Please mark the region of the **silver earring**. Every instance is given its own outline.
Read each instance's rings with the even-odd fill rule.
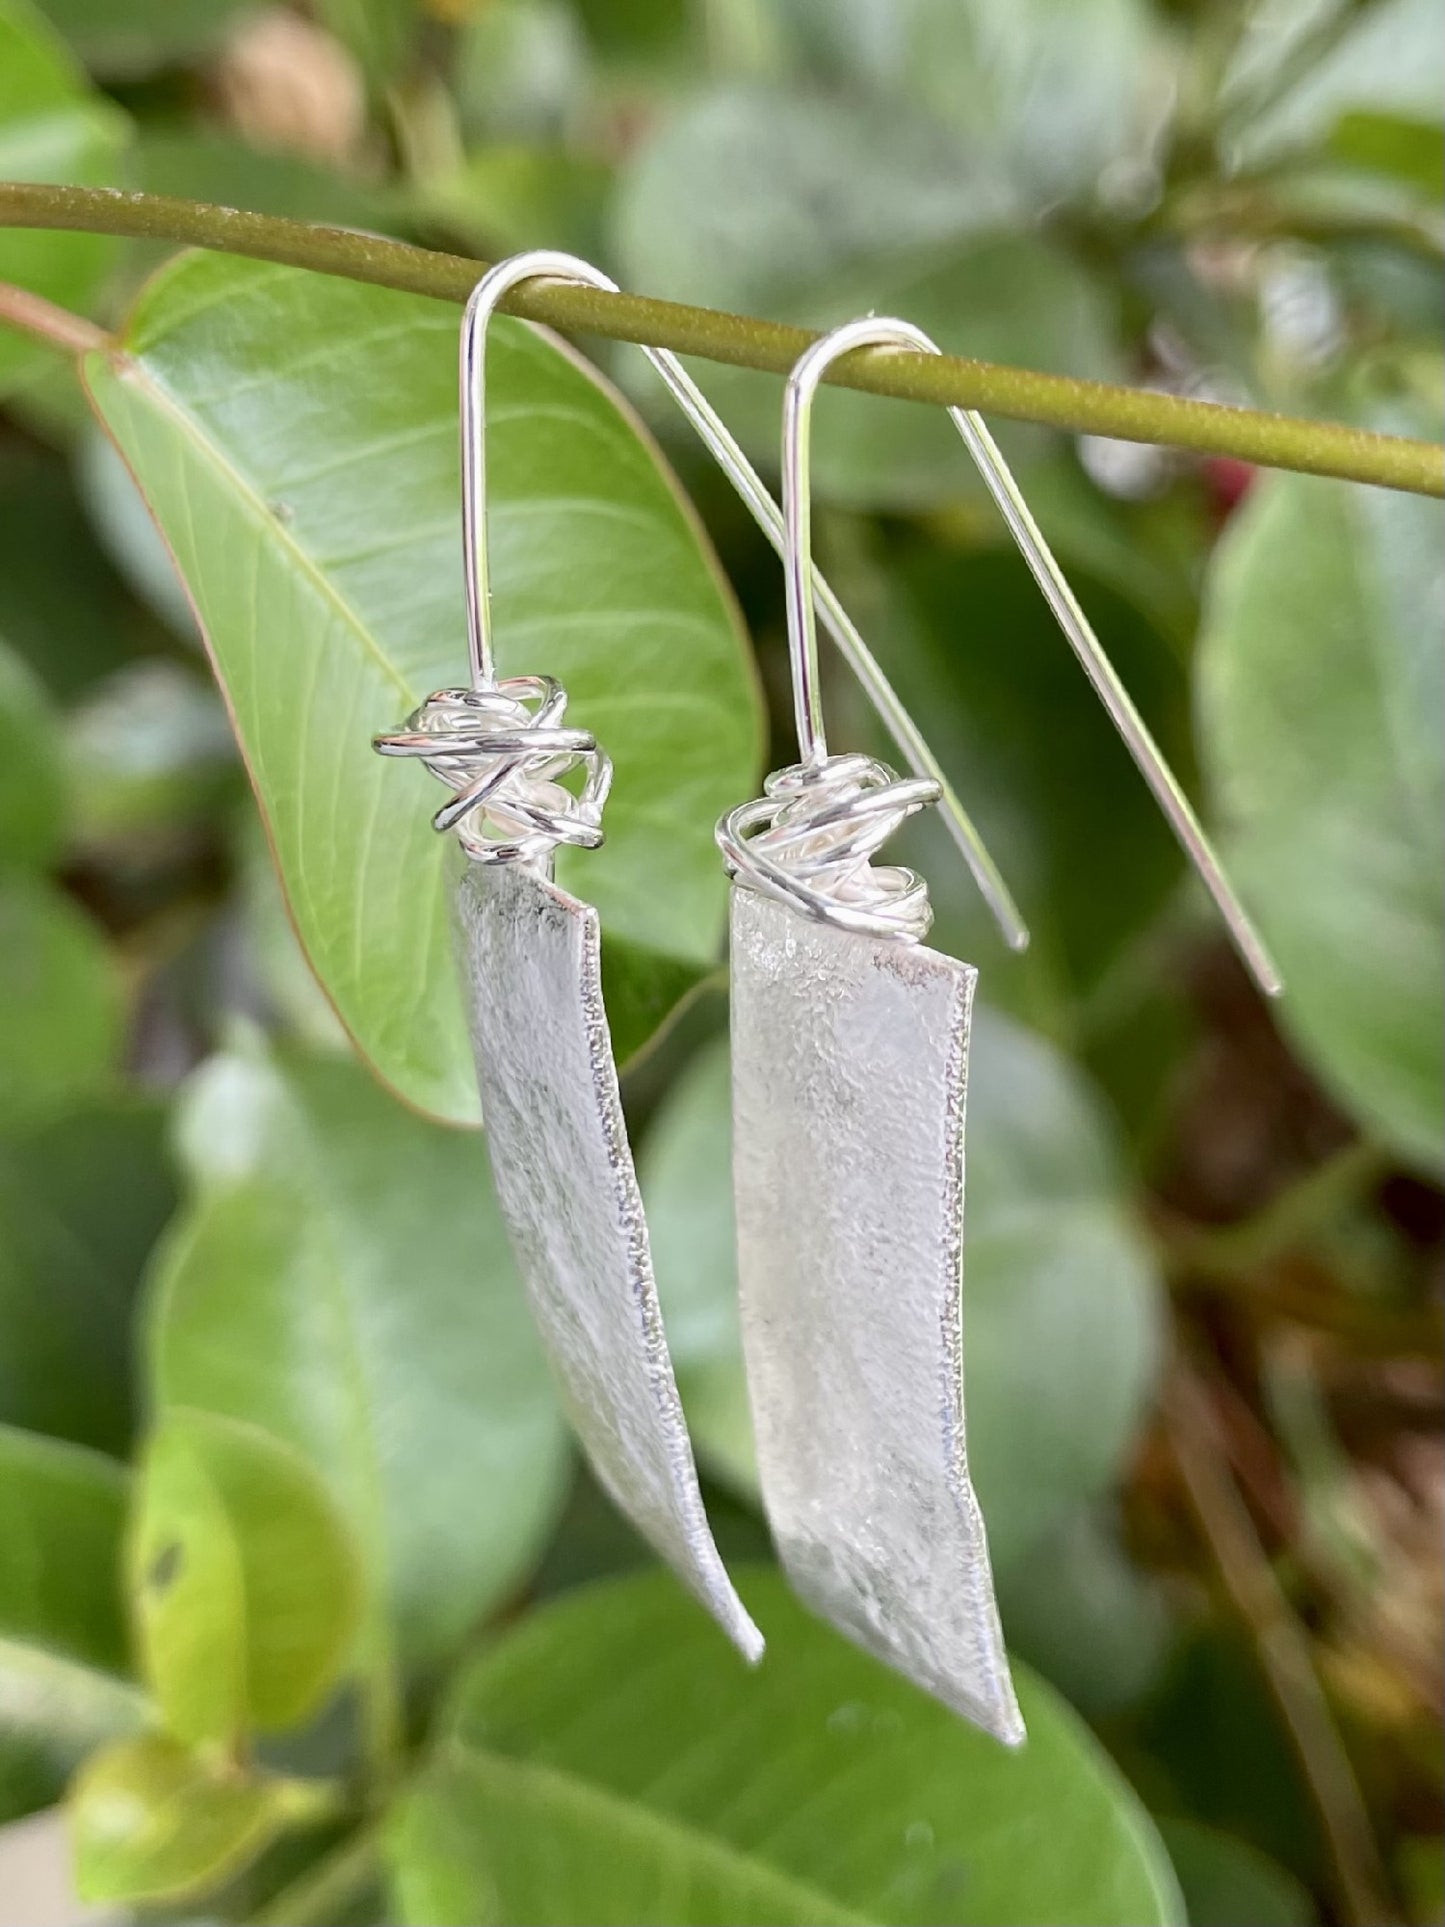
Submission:
[[[488,322],[510,289],[537,275],[609,283],[574,257],[536,251],[501,263],[480,280],[466,307],[460,346],[464,549],[471,687],[436,691],[397,731],[374,740],[383,755],[418,758],[453,794],[432,820],[439,831],[454,830],[468,859],[456,897],[459,947],[487,1141],[498,1197],[531,1307],[575,1429],[598,1478],[620,1508],[752,1661],[764,1644],[725,1571],[708,1525],[665,1337],[601,990],[599,921],[596,910],[557,888],[550,875],[556,846],[598,847],[612,766],[592,734],[566,724],[566,692],[547,676],[497,678],[492,642],[485,509],[485,351]],[[583,783],[574,797],[561,779],[579,769]]]
[[[762,1641],[726,1576],[707,1525],[657,1302],[646,1225],[621,1112],[601,992],[597,914],[551,884],[549,859],[558,842],[595,848],[612,770],[592,735],[565,726],[566,695],[551,678],[496,678],[492,646],[485,518],[485,342],[488,321],[512,288],[539,276],[617,292],[617,284],[579,256],[537,249],[502,262],[479,281],[465,310],[460,349],[464,553],[472,687],[437,692],[397,731],[374,739],[380,754],[420,759],[454,794],[432,820],[439,831],[453,830],[471,861],[458,887],[457,920],[475,1056],[498,1195],[532,1308],[587,1458],[621,1510],[715,1616],[749,1659],[760,1656]],[[982,841],[833,590],[818,573],[813,586],[826,623],[911,765],[941,783],[945,818],[982,888],[1011,933],[1023,927]],[[673,353],[648,348],[646,355],[779,554],[784,551],[783,514],[731,434]],[[574,798],[559,780],[580,766],[585,781]]]
[[[820,704],[810,551],[809,424],[817,384],[836,357],[870,345],[938,353],[936,345],[906,322],[865,319],[838,328],[804,353],[786,385],[782,458],[788,629],[800,759],[717,827],[732,884],[731,942],[734,1174],[744,1352],[765,1506],[784,1566],[801,1598],[859,1643],[1007,1744],[1024,1737],[996,1608],[983,1521],[969,1477],[964,1436],[962,1287],[965,1092],[975,969],[922,946],[931,921],[926,883],[912,871],[871,862],[895,827],[940,797],[935,781],[904,778],[869,756],[828,754]],[[980,418],[962,408],[950,412],[1053,609],[1264,988],[1278,990],[1275,971],[1186,800],[1099,645]],[[1006,935],[1019,947],[1027,936],[999,890],[989,895]]]

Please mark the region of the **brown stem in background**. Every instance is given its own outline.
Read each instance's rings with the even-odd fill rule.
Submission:
[[[58,306],[20,287],[0,282],[0,324],[7,325],[63,352],[79,355],[104,346],[109,337],[90,321]]]
[[[1190,1504],[1225,1591],[1246,1628],[1293,1745],[1320,1820],[1331,1863],[1336,1909],[1346,1927],[1386,1927],[1397,1919],[1361,1793],[1311,1661],[1307,1640],[1279,1585],[1251,1517],[1228,1468],[1211,1399],[1197,1376],[1181,1363],[1170,1377],[1164,1409],[1165,1426]]]

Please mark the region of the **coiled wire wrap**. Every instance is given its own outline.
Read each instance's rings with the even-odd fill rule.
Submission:
[[[454,829],[466,854],[478,863],[546,862],[559,844],[594,849],[605,840],[600,818],[612,778],[612,764],[591,733],[563,726],[568,696],[559,683],[548,677],[503,678],[488,689],[447,688],[431,694],[398,731],[373,738],[373,746],[381,755],[419,759],[454,795],[432,818],[438,832]],[[561,780],[578,768],[586,773],[575,795]]]
[[[733,881],[779,899],[814,919],[857,933],[907,942],[921,942],[931,926],[932,914],[926,883],[912,870],[896,866],[872,866],[871,858],[906,818],[938,800],[939,786],[928,778],[901,779],[888,766],[864,754],[844,754],[782,769],[767,777],[764,796],[735,808],[718,825],[715,836]]]

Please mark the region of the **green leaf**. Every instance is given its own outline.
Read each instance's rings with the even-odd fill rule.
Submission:
[[[678,1370],[736,1352],[740,1343],[736,1301],[736,1244],[731,1179],[731,1072],[727,1037],[722,1035],[698,1051],[671,1085],[646,1135],[638,1161],[654,1265],[664,1297],[669,1348]]]
[[[1088,1085],[1042,1038],[982,1007],[975,1015],[969,1072],[968,1185],[964,1272],[968,1455],[986,1517],[992,1554],[1000,1568],[1021,1557],[1078,1506],[1110,1485],[1133,1441],[1157,1374],[1161,1335],[1161,1295],[1157,1276],[1123,1202],[1121,1177],[1107,1126]],[[643,1162],[664,1314],[678,1333],[681,1382],[698,1451],[721,1476],[757,1488],[733,1309],[729,1090],[721,1045],[692,1067],[654,1119]],[[689,1242],[682,1229],[688,1221],[710,1232]]]
[[[198,670],[161,658],[151,658],[127,666],[108,678],[68,714],[64,732],[64,750],[75,800],[72,816],[72,841],[90,857],[115,865],[153,863],[184,854],[233,794],[244,795],[228,719],[214,690]]]
[[[57,451],[12,438],[0,448],[0,631],[53,696],[67,702],[133,653],[136,620],[122,586],[96,546],[76,497],[69,462]]]
[[[493,4],[469,11],[461,26],[453,82],[464,132],[484,142],[477,159],[499,143],[543,141],[563,133],[585,107],[589,78],[589,47],[574,9],[563,0],[493,0]]]
[[[1117,379],[1121,375],[1113,340],[1117,327],[1113,297],[1099,280],[1059,245],[1029,232],[993,231],[971,234],[943,251],[857,261],[839,280],[783,294],[773,308],[783,318],[823,327],[872,311],[906,316],[949,351],[1092,379]],[[940,410],[899,408],[883,397],[831,392],[817,410],[813,444],[813,472],[817,490],[839,504],[904,512],[962,499],[983,498],[982,485],[956,431]],[[708,374],[708,392],[760,462],[775,466],[778,434],[776,383],[748,371],[730,369]],[[1049,431],[1005,421],[995,425],[1000,445],[1012,467],[1023,470],[1041,461],[1057,444]]]
[[[120,986],[110,954],[94,923],[60,892],[41,880],[14,875],[0,879],[0,1086],[5,1092],[8,1123],[17,1124],[64,1109],[68,1104],[104,1090],[116,1070],[122,1038],[123,1009]]]
[[[248,1420],[299,1451],[323,1476],[362,1546],[370,1585],[406,1662],[425,1670],[442,1665],[474,1624],[519,1582],[538,1553],[560,1507],[567,1441],[495,1205],[480,1142],[426,1123],[393,1104],[350,1060],[216,1058],[192,1082],[180,1124],[196,1197],[162,1252],[148,1326],[157,1404],[186,1404]]]
[[[161,1733],[119,1742],[90,1760],[73,1787],[68,1805],[78,1891],[83,1900],[136,1902],[175,1899],[204,1891],[240,1869],[285,1827],[304,1823],[326,1809],[324,1794],[303,1782],[244,1774],[227,1765],[207,1762]]]
[[[1330,1092],[1408,1158],[1432,1167],[1441,1161],[1441,903],[1445,861],[1445,756],[1438,728],[1445,670],[1441,639],[1440,512],[1426,500],[1283,475],[1261,482],[1220,547],[1211,580],[1198,664],[1202,746],[1231,833],[1229,857],[1286,978],[1279,1019]]]
[[[99,1454],[3,1424],[0,1439],[0,1638],[45,1648],[80,1665],[120,1675],[126,1671],[126,1635],[120,1604],[120,1541],[129,1480],[123,1468]]]
[[[1035,1543],[1026,1556],[1004,1567],[999,1581],[1000,1608],[1012,1649],[1040,1672],[1081,1712],[1095,1722],[1137,1704],[1161,1676],[1168,1653],[1171,1630],[1167,1601],[1158,1580],[1132,1562],[1121,1545],[1116,1525],[1101,1509],[1082,1509]]]
[[[45,868],[55,856],[64,834],[66,802],[57,745],[58,724],[40,683],[22,659],[0,638],[0,867]]]
[[[1016,203],[1003,185],[980,177],[960,139],[921,114],[900,119],[892,105],[861,105],[776,88],[723,86],[702,92],[663,122],[632,158],[614,210],[615,239],[623,282],[663,295],[751,313],[772,313],[783,294],[825,287],[858,266],[950,244],[1011,216]]]
[[[137,475],[198,606],[257,789],[300,938],[344,1022],[376,1070],[414,1106],[457,1121],[476,1117],[475,1084],[450,949],[447,846],[429,827],[436,789],[423,772],[377,759],[369,741],[433,689],[464,677],[455,394],[456,311],[445,305],[318,276],[217,257],[185,257],[144,292],[115,358],[90,357],[86,372],[98,411]],[[597,378],[549,340],[515,322],[498,322],[489,358],[492,567],[501,669],[555,674],[571,691],[574,720],[596,731],[617,765],[605,849],[559,865],[559,879],[598,906],[607,936],[697,970],[711,963],[722,934],[726,889],[711,834],[719,813],[755,788],[759,710],[733,607],[696,524],[656,456]],[[620,1056],[645,1041],[618,1028]]]
[[[1432,0],[1383,0],[1364,9],[1321,57],[1301,63],[1297,56],[1317,26],[1310,10],[1288,5],[1263,10],[1256,28],[1242,37],[1222,95],[1232,114],[1233,156],[1258,167],[1327,138],[1339,121],[1351,112],[1386,113],[1440,123],[1441,101],[1438,71],[1438,15]],[[1279,89],[1277,79],[1295,69],[1294,83]],[[1438,180],[1431,195],[1438,199]]]
[[[175,1190],[164,1142],[165,1109],[150,1100],[120,1097],[72,1111],[0,1140],[0,1394],[0,1419],[124,1456],[129,1450],[133,1424],[132,1334],[137,1293],[148,1255],[174,1207]]]
[[[134,1728],[141,1716],[141,1698],[121,1680],[126,1668],[126,1632],[120,1585],[121,1543],[128,1479],[121,1467],[97,1454],[0,1425],[0,1821],[13,1818],[53,1802],[79,1759],[93,1747]]]
[[[1031,930],[1030,952],[1021,963],[1007,956],[971,880],[935,816],[921,826],[936,916],[934,942],[983,966],[988,993],[1065,1027],[1125,950],[1162,910],[1181,873],[1179,850],[1159,810],[1076,662],[1035,583],[1011,548],[959,551],[915,540],[904,543],[885,573],[889,676],[915,716],[927,716],[930,739],[1018,897]],[[1115,666],[1176,769],[1190,774],[1188,682],[1158,626],[1090,570],[1070,567],[1071,580]]]
[[[173,1406],[148,1444],[127,1557],[128,1577],[144,1671],[172,1732],[185,1742],[233,1744],[254,1729],[276,1732],[300,1723],[324,1702],[351,1655],[361,1607],[361,1577],[355,1546],[320,1480],[295,1453],[252,1425]]]
[[[125,0],[122,6],[115,0],[42,0],[43,11],[93,70],[108,76],[130,77],[206,53],[223,37],[232,18],[249,6],[251,0]]]
[[[1046,207],[1058,201],[1111,200],[1139,189],[1136,171],[1147,166],[1168,78],[1167,49],[1143,0],[974,0],[966,10],[947,0],[862,0],[773,0],[800,38],[810,67],[826,66],[855,93],[862,89],[890,106],[896,117],[930,111],[944,124],[967,133],[1031,203]]]
[[[1313,1927],[1318,1916],[1307,1891],[1294,1877],[1248,1844],[1213,1828],[1184,1819],[1163,1819],[1158,1823],[1186,1900],[1190,1927]]]
[[[28,0],[0,0],[0,179],[115,186],[128,123],[120,111],[94,94],[63,43]],[[88,309],[115,254],[115,242],[101,236],[8,228],[0,232],[0,281],[16,283],[70,309]],[[47,351],[0,326],[0,393],[13,386],[37,363],[45,363]]]
[[[957,137],[914,111],[901,118],[895,105],[850,103],[772,89],[724,88],[703,95],[668,122],[637,155],[619,188],[613,226],[624,281],[673,298],[822,327],[867,312],[906,315],[953,351],[1099,379],[1117,376],[1112,299],[1078,261],[1051,240],[1019,230],[1016,198],[992,179]],[[875,397],[833,393],[817,412],[812,467],[819,493],[860,506],[911,509],[981,491],[952,425],[937,410],[901,409]],[[765,468],[777,466],[778,408],[777,381],[742,369],[707,369],[703,385],[733,430]],[[1046,433],[1003,425],[1003,444],[1011,463],[1027,462],[1052,445]],[[647,394],[657,393],[656,379],[638,372]],[[671,403],[657,419],[674,424]]]
[[[475,1664],[460,1686],[449,1742],[404,1808],[392,1844],[404,1918],[417,1923],[757,1923],[793,1922],[988,1923],[1067,1921],[1088,1927],[1183,1920],[1167,1859],[1133,1795],[1075,1717],[1036,1680],[1019,1681],[1030,1743],[1016,1754],[999,1747],[804,1614],[774,1573],[754,1572],[744,1590],[767,1630],[769,1654],[757,1672],[745,1671],[671,1579],[658,1573],[584,1589],[534,1614]]]
[[[327,27],[357,58],[372,83],[380,90],[399,87],[406,80],[410,48],[418,26],[417,0],[319,0],[318,12]]]

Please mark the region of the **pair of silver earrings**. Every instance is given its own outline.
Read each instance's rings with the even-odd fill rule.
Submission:
[[[646,353],[784,561],[799,760],[717,826],[730,878],[734,1176],[744,1352],[765,1507],[786,1573],[805,1602],[867,1649],[1006,1743],[1023,1739],[964,1440],[962,1289],[965,1092],[975,969],[923,946],[932,915],[921,877],[872,860],[903,819],[936,802],[1012,947],[1028,936],[1007,888],[912,720],[811,558],[808,463],[812,400],[830,362],[863,346],[938,352],[910,323],[868,319],[842,326],[811,345],[788,378],[784,408],[781,512],[729,432],[671,353]],[[548,677],[497,678],[492,645],[485,526],[485,341],[490,316],[518,283],[541,276],[615,291],[615,284],[578,257],[538,250],[501,263],[480,280],[466,308],[460,350],[464,544],[471,687],[438,691],[376,749],[421,761],[453,794],[433,820],[466,850],[457,917],[472,1037],[496,1190],[533,1311],[578,1436],[602,1485],[751,1661],[764,1643],[724,1570],[708,1524],[666,1342],[601,991],[599,917],[550,880],[556,846],[596,847],[612,768],[592,734],[566,724],[566,693]],[[1190,807],[1104,654],[980,417],[958,408],[952,417],[1063,629],[1264,989],[1278,990],[1276,973]],[[866,755],[829,755],[820,704],[815,605],[912,769],[907,779]]]

